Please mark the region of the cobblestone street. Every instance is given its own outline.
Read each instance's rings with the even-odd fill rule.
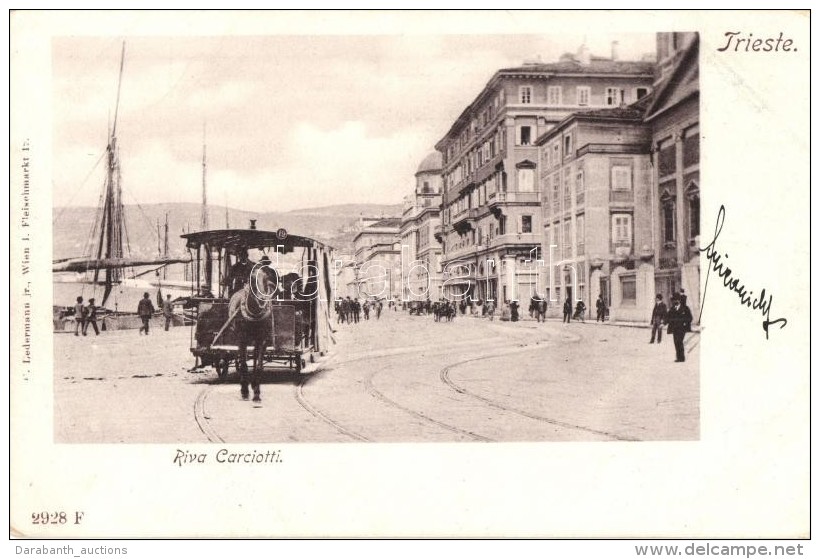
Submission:
[[[648,345],[649,330],[598,324],[523,321],[513,323],[459,316],[451,323],[386,310],[380,320],[363,321],[356,325],[336,325],[336,344],[332,358],[314,374],[299,375],[283,369],[267,368],[263,379],[261,407],[240,398],[237,374],[232,370],[224,384],[211,369],[189,373],[193,360],[187,349],[190,333],[186,327],[139,337],[134,331],[107,332],[90,340],[62,334],[55,337],[55,442],[99,443],[290,442],[381,442],[697,440],[699,436],[698,333],[687,336],[688,360],[676,364],[670,337],[660,345]]]

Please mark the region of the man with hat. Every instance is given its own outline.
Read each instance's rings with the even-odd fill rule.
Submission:
[[[250,280],[251,273],[253,272],[254,264],[248,257],[248,250],[242,249],[237,252],[237,260],[230,269],[229,278],[229,296],[242,289]]]
[[[149,333],[150,320],[155,310],[149,294],[147,291],[139,302],[137,312],[142,322],[142,325],[139,330],[140,335],[144,330],[147,336]]]
[[[657,343],[661,344],[662,334],[662,324],[666,321],[667,309],[661,294],[656,294],[656,302],[652,314],[650,322],[652,329],[650,344],[654,343],[657,333]]]
[[[672,307],[667,313],[666,318],[668,325],[668,331],[673,337],[676,355],[675,362],[685,362],[685,357],[684,344],[683,342],[685,334],[691,330],[692,315],[690,309],[682,301],[680,295],[675,294],[672,299]]]

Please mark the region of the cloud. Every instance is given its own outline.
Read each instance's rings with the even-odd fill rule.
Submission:
[[[172,37],[128,37],[118,130],[126,185],[140,201],[200,201],[203,124],[207,122],[208,182],[212,200],[248,209],[287,209],[350,202],[398,203],[412,189],[416,167],[498,69],[517,65],[539,54],[546,62],[578,47],[583,36],[477,34],[473,35],[372,35]],[[115,104],[121,42],[109,37],[74,37],[55,40],[53,51],[55,203],[96,205],[98,185],[77,189],[106,145],[107,114]],[[633,50],[653,50],[653,36],[647,35],[638,42],[620,36],[622,56],[629,58]],[[610,37],[594,37],[593,53],[605,54]]]

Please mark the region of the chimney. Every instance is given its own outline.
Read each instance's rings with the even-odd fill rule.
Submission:
[[[585,42],[583,43],[579,49],[578,54],[578,60],[581,65],[590,65],[590,53],[588,48]]]
[[[611,46],[611,57],[613,61],[615,61],[619,60],[619,42],[617,41],[612,41]]]
[[[254,230],[256,229],[256,219],[250,219],[250,225],[249,229]]]

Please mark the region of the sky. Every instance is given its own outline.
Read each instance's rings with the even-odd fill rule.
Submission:
[[[414,172],[462,111],[476,97],[498,69],[520,65],[526,58],[552,62],[565,52],[575,52],[585,40],[593,54],[609,56],[611,41],[618,40],[621,59],[636,59],[654,51],[654,33],[585,36],[581,28],[575,34],[391,35],[151,36],[55,37],[52,42],[54,205],[96,206],[103,185],[104,155],[109,124],[114,119],[121,48],[125,41],[125,57],[117,121],[125,203],[201,202],[203,138],[206,145],[208,198],[210,204],[246,210],[281,211],[346,203],[398,204],[414,187]]]

